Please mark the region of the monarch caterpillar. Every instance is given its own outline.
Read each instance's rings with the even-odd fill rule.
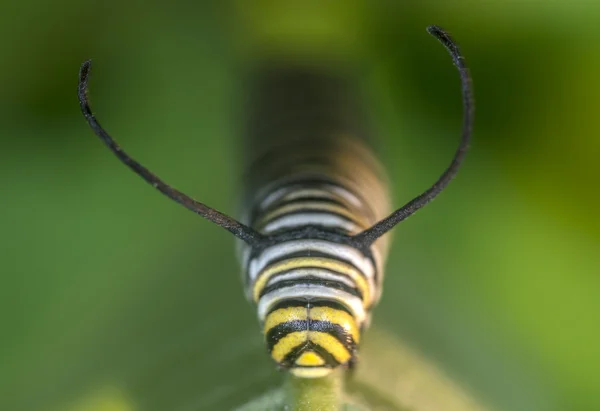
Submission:
[[[297,116],[282,120],[271,129],[260,129],[248,137],[262,149],[250,163],[246,188],[249,207],[243,223],[197,201],[168,185],[124,152],[101,126],[91,111],[87,98],[87,92],[91,61],[84,62],[80,68],[78,94],[82,112],[91,128],[119,159],[159,191],[194,212],[227,230],[240,240],[247,297],[256,304],[268,350],[275,363],[299,377],[313,378],[324,376],[339,366],[352,367],[355,362],[362,330],[368,325],[370,312],[380,297],[387,248],[386,233],[437,196],[455,176],[467,151],[472,129],[473,103],[470,77],[459,48],[449,35],[436,25],[427,29],[448,50],[460,75],[463,103],[463,130],[459,146],[449,166],[432,186],[402,207],[390,213],[387,187],[383,181],[379,164],[363,140],[349,136],[362,133],[351,109],[340,115],[330,110],[344,104],[345,84],[321,74],[314,75],[287,70],[266,72],[263,81],[258,80],[258,98],[266,100],[266,112],[283,108],[300,111]],[[313,127],[301,131],[284,129],[297,126],[312,116]],[[262,109],[257,109],[249,117],[259,124],[268,117]],[[291,92],[281,85],[292,85]],[[292,98],[299,92],[303,98]]]

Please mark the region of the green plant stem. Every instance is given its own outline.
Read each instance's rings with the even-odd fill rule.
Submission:
[[[343,376],[341,372],[337,371],[326,377],[315,379],[296,378],[290,375],[286,383],[286,402],[289,407],[290,411],[307,411],[311,410],[328,411],[337,411],[342,409],[343,397],[342,380]]]

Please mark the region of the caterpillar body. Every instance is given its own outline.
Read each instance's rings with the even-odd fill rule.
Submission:
[[[370,147],[366,121],[355,84],[349,75],[312,65],[298,66],[273,63],[256,70],[250,94],[245,154],[247,161],[244,186],[247,190],[244,221],[263,235],[273,238],[270,245],[255,247],[243,244],[242,260],[247,297],[256,304],[266,343],[271,356],[278,365],[301,377],[321,377],[338,366],[350,366],[355,362],[362,329],[368,324],[370,312],[380,296],[385,256],[387,252],[387,235],[365,249],[349,244],[346,239],[367,229],[390,213],[391,209],[384,171]]]
[[[267,66],[257,72],[248,110],[247,134],[245,138],[246,171],[244,179],[244,217],[238,221],[189,197],[168,185],[124,152],[101,126],[92,112],[87,99],[87,90],[91,61],[86,61],[80,68],[78,95],[82,112],[92,129],[120,160],[162,193],[203,217],[226,229],[239,239],[245,289],[248,299],[255,303],[268,351],[277,364],[298,377],[309,378],[323,377],[338,367],[352,367],[356,362],[362,332],[368,326],[371,311],[381,296],[384,266],[389,244],[388,231],[436,197],[457,173],[468,148],[473,122],[473,102],[468,71],[458,47],[446,32],[435,25],[427,30],[447,48],[460,75],[464,110],[462,139],[450,165],[432,186],[400,208],[392,212],[385,174],[369,143],[370,137],[359,101],[351,81],[347,77],[313,67]]]

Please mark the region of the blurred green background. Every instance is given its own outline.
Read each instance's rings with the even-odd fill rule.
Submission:
[[[94,58],[90,94],[100,121],[128,151],[171,184],[225,212],[236,213],[240,126],[236,120],[240,67],[268,50],[314,55],[335,53],[362,61],[383,156],[393,184],[395,204],[400,205],[429,185],[446,165],[458,141],[461,119],[458,78],[444,49],[425,33],[426,25],[437,24],[453,32],[467,58],[473,76],[477,106],[474,142],[459,177],[440,198],[396,229],[383,296],[366,339],[364,369],[372,368],[368,353],[382,334],[401,350],[407,347],[488,410],[600,410],[600,193],[600,121],[600,3],[591,1],[424,1],[252,2],[3,1],[0,15],[1,267],[0,410],[39,411],[225,410],[242,405],[283,380],[266,356],[253,307],[244,300],[232,237],[156,193],[122,165],[94,137],[81,116],[76,98],[77,71],[82,60]],[[375,391],[389,383],[380,375],[403,376],[388,387],[390,401],[414,410],[427,409],[403,395],[418,384],[400,369],[358,373]]]

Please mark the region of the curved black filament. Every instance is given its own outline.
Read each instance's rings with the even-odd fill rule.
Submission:
[[[456,175],[465,156],[469,145],[473,124],[474,104],[471,85],[471,79],[463,57],[458,47],[449,34],[437,26],[432,25],[427,28],[428,32],[442,43],[450,54],[460,76],[463,102],[463,124],[462,137],[458,148],[449,166],[434,184],[424,192],[384,219],[353,237],[352,242],[359,247],[367,247],[380,237],[435,198],[448,184]]]
[[[227,230],[250,245],[256,245],[263,239],[262,235],[253,229],[228,216],[193,199],[165,183],[146,168],[126,154],[121,148],[101,126],[92,113],[87,97],[88,82],[91,66],[91,61],[89,60],[83,63],[80,69],[79,76],[78,95],[81,109],[88,123],[94,132],[109,148],[120,160],[146,181],[166,196],[184,206],[199,215]]]

